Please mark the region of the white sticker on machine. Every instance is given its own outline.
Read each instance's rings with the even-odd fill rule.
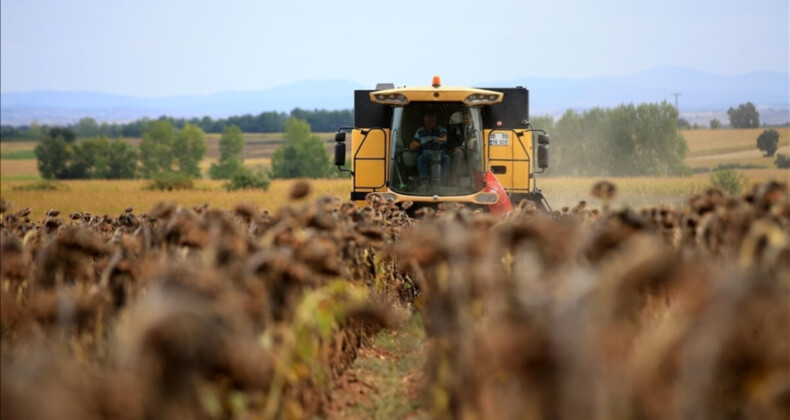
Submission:
[[[494,132],[489,135],[489,146],[509,146],[509,132]]]

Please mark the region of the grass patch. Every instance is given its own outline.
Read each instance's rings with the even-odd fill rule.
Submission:
[[[0,159],[11,160],[17,160],[36,159],[36,156],[34,150],[26,149],[19,149],[15,150],[12,150],[0,152]]]
[[[42,180],[31,183],[27,183],[13,186],[13,190],[18,191],[68,191],[70,188],[66,185],[60,182],[52,180]]]
[[[40,175],[36,174],[25,174],[23,175],[4,175],[0,176],[0,181],[10,181],[8,182],[15,181],[36,181],[42,179]]]
[[[394,334],[384,331],[378,334],[374,338],[375,345],[387,351],[398,354],[409,352],[420,347],[425,337],[424,328],[419,314],[414,314],[406,325],[405,325],[398,330],[404,334]]]
[[[185,175],[173,173],[167,173],[149,180],[149,181],[145,188],[149,190],[169,191],[190,190],[194,188],[194,183],[193,179]]]

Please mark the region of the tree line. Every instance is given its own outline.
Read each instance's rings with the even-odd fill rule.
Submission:
[[[623,105],[611,109],[595,108],[582,112],[569,110],[557,121],[550,117],[532,119],[533,126],[545,129],[552,135],[552,164],[548,173],[554,175],[589,176],[689,175],[692,171],[682,163],[688,148],[677,127],[678,112],[674,106],[665,102],[658,104]],[[201,178],[199,164],[207,150],[204,129],[189,123],[180,128],[166,118],[149,123],[139,146],[135,148],[123,139],[110,140],[102,135],[76,141],[77,134],[70,128],[52,128],[35,149],[41,174],[45,178],[69,179],[80,178],[158,178],[175,176],[190,179]],[[266,176],[276,178],[310,177],[317,178],[338,176],[322,141],[311,133],[311,126],[307,121],[291,116],[283,125],[285,143],[274,154]],[[209,174],[213,179],[228,179],[244,170],[242,154],[243,146],[242,129],[234,124],[223,129],[219,143],[220,159],[210,167]]]
[[[622,105],[612,109],[595,108],[581,112],[569,110],[557,121],[551,116],[532,118],[533,126],[545,129],[552,135],[552,164],[547,173],[551,175],[594,176],[643,176],[690,175],[691,170],[682,163],[688,149],[685,140],[678,130],[678,112],[674,106],[665,102]],[[35,150],[40,172],[44,178],[68,179],[87,178],[153,178],[175,176],[192,179],[201,177],[199,165],[206,151],[205,130],[199,124],[163,117],[140,125],[144,129],[139,147],[134,147],[123,138],[112,140],[103,134],[78,140],[79,134],[96,133],[85,129],[91,125],[82,120],[78,127],[55,127],[47,129]],[[322,141],[312,134],[308,118],[324,118],[320,124],[335,124],[332,129],[345,124],[331,119],[346,112],[351,119],[350,111],[312,112],[295,109],[278,130],[284,134],[286,142],[273,156],[271,169],[256,174],[276,178],[308,177],[317,178],[338,176]],[[220,159],[210,167],[209,176],[215,179],[230,179],[239,174],[255,178],[243,164],[242,156],[244,128],[235,124],[221,126]],[[730,113],[732,118],[752,125],[758,124],[759,115],[751,104],[747,103]],[[770,156],[776,148],[779,134],[767,133],[756,144]],[[231,118],[219,122],[241,121]]]
[[[92,137],[79,140],[73,129],[57,127],[49,129],[34,149],[40,174],[46,179],[123,179],[144,178],[154,180],[159,189],[188,188],[192,185],[191,180],[203,177],[199,166],[207,150],[205,132],[198,126],[188,123],[179,128],[165,118],[149,123],[138,148],[123,138],[111,140],[105,136]],[[228,189],[249,188],[268,188],[270,178],[294,178],[299,177],[328,178],[341,176],[333,167],[323,141],[311,132],[310,123],[292,116],[283,124],[285,143],[273,154],[271,168],[251,168],[244,165],[243,158],[244,141],[240,127],[231,125],[224,128],[219,141],[220,159],[209,167],[208,174],[211,178],[229,180]]]
[[[248,114],[216,119],[206,116],[199,118],[195,117],[190,119],[162,116],[157,119],[144,118],[128,123],[98,123],[95,119],[88,117],[82,118],[76,123],[61,127],[71,130],[79,138],[88,138],[104,136],[110,138],[140,138],[156,121],[167,121],[175,128],[180,130],[189,125],[200,128],[205,133],[222,133],[227,127],[236,126],[244,133],[280,133],[284,131],[286,121],[293,117],[307,122],[314,132],[335,132],[338,127],[353,125],[353,110],[304,110],[296,107],[290,114],[272,111],[254,115]],[[6,125],[0,126],[0,141],[41,140],[52,127],[33,123],[28,126],[17,127]]]

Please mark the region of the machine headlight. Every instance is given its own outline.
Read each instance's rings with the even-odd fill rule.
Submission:
[[[408,99],[404,95],[400,94],[391,93],[389,94],[375,94],[374,97],[378,103],[386,104],[399,105],[404,105],[408,103]]]
[[[475,198],[475,202],[483,204],[493,204],[497,202],[498,200],[498,195],[495,193],[479,193]]]
[[[464,102],[468,105],[479,105],[496,103],[499,99],[501,95],[495,94],[484,94],[477,93],[469,95],[465,98]]]
[[[384,201],[392,200],[393,201],[397,202],[397,196],[394,194],[386,192],[374,192],[367,195],[374,195],[379,197]]]
[[[397,201],[397,197],[395,194],[389,193],[380,193],[380,196],[386,201],[388,200]]]

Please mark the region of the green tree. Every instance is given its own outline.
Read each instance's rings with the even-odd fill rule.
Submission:
[[[272,158],[272,177],[277,178],[290,178],[303,177],[314,178],[331,177],[333,170],[329,154],[319,137],[311,134],[310,125],[305,121],[292,117],[285,122],[285,144],[276,150]]]
[[[766,157],[772,157],[778,149],[778,143],[780,135],[776,130],[770,129],[762,132],[758,137],[756,141],[756,145],[758,149],[764,152]]]
[[[94,119],[89,117],[86,117],[79,120],[76,129],[76,133],[78,137],[83,138],[97,137],[100,133],[100,127]]]
[[[723,189],[733,196],[739,194],[743,188],[747,185],[748,181],[746,177],[742,174],[733,169],[725,169],[713,172],[710,176],[710,181],[713,186]]]
[[[242,166],[230,177],[228,182],[223,186],[229,191],[245,189],[261,189],[265,191],[270,187],[270,181],[264,170],[261,169],[255,170]]]
[[[72,177],[82,179],[86,178],[95,179],[103,179],[107,177],[110,143],[106,137],[95,137],[82,140],[79,144],[74,144],[74,155],[71,163],[70,170]]]
[[[94,160],[91,145],[84,149],[80,144],[75,142],[76,134],[70,128],[54,127],[49,129],[47,134],[39,143],[34,150],[37,158],[39,171],[44,179],[80,179],[89,177],[88,170],[92,168]]]
[[[221,157],[220,160],[234,156],[241,157],[243,150],[244,143],[243,139],[242,132],[238,126],[232,125],[231,126],[225,127],[219,141],[219,149]]]
[[[213,179],[229,179],[238,171],[243,167],[243,161],[240,157],[234,156],[227,158],[216,163],[212,163],[209,169],[209,176]]]
[[[682,164],[688,149],[685,141],[677,128],[677,109],[665,102],[660,104],[622,105],[613,109],[594,108],[580,114],[572,110],[567,111],[556,124],[552,132],[555,163],[549,173],[582,176],[614,175],[623,176],[648,175],[685,175],[691,171]]]
[[[682,163],[688,150],[686,142],[673,122],[677,120],[678,112],[676,108],[666,102],[659,104],[640,104],[636,110],[636,118],[638,122],[634,135],[638,146],[636,156],[633,156],[638,169],[631,172],[626,175],[679,175],[684,173],[686,169]]]
[[[610,111],[609,131],[605,145],[605,154],[601,164],[604,170],[600,175],[629,175],[641,172],[639,158],[640,146],[635,133],[639,124],[636,107],[632,104],[620,106]]]
[[[176,136],[176,132],[169,121],[155,121],[150,123],[148,130],[144,133],[139,147],[142,177],[150,178],[167,173],[172,172],[173,159],[172,148]]]
[[[569,109],[554,126],[553,137],[554,158],[557,162],[550,171],[560,174],[579,176],[598,175],[604,170],[604,165],[607,148],[606,142],[609,137],[611,113],[601,108],[594,108],[581,114]]]
[[[53,127],[48,130],[48,135],[53,138],[55,137],[62,136],[66,142],[66,143],[70,144],[75,142],[77,137],[75,132],[69,128],[57,127]]]
[[[714,118],[712,119],[711,119],[709,124],[711,129],[720,129],[721,127],[721,123],[718,119]]]
[[[197,126],[190,124],[186,124],[180,132],[176,136],[172,148],[172,155],[177,167],[176,172],[192,178],[200,178],[201,174],[199,164],[206,152],[207,148],[205,137],[205,133]]]
[[[775,163],[776,167],[782,169],[786,169],[790,168],[790,155],[782,153],[780,153],[776,155]]]
[[[542,129],[548,132],[552,132],[554,127],[555,122],[553,116],[546,114],[548,115],[539,116],[530,118],[530,122],[532,127]]]
[[[605,144],[604,174],[620,176],[653,175],[674,175],[685,174],[690,171],[682,164],[687,152],[687,144],[677,128],[678,113],[675,107],[666,102],[658,104],[622,105],[610,111],[609,127]]]
[[[124,139],[118,139],[111,143],[109,147],[106,178],[111,179],[130,179],[135,178],[137,170],[138,154],[137,150]]]
[[[43,139],[45,135],[44,131],[39,124],[34,120],[27,131],[27,136],[26,134],[27,139],[32,140],[38,140]]]
[[[35,149],[39,171],[44,179],[114,179],[134,177],[137,164],[137,153],[126,141],[116,141],[112,143],[105,137],[96,137],[85,139],[80,142],[69,143],[64,139],[72,138],[73,132],[58,128],[50,130],[49,134],[41,140]]]
[[[760,126],[759,117],[759,113],[751,102],[748,102],[744,104],[740,104],[737,109],[729,108],[727,112],[730,119],[730,126],[733,128],[757,128]]]
[[[223,133],[220,139],[219,144],[220,157],[218,162],[212,164],[209,170],[209,174],[212,179],[228,179],[243,166],[243,162],[242,153],[244,144],[241,130],[234,124],[223,129]]]
[[[73,153],[70,146],[66,141],[63,132],[59,131],[50,131],[50,133],[42,138],[36,146],[34,150],[37,160],[37,164],[39,172],[44,179],[60,179],[68,177],[68,165],[71,159]]]

